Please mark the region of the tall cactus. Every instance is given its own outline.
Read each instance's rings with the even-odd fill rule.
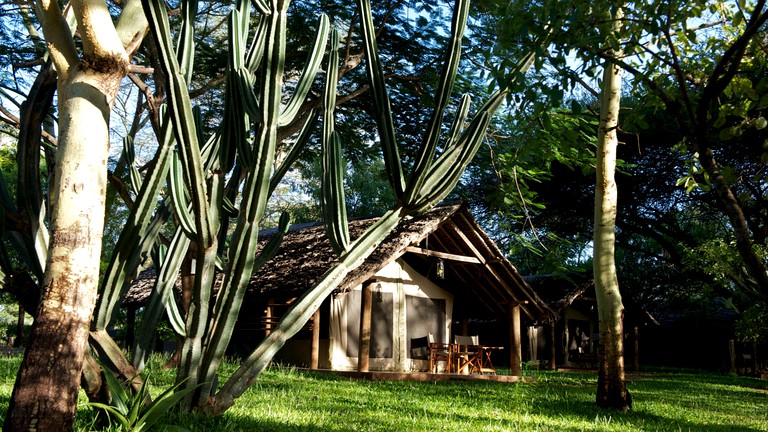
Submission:
[[[277,127],[292,122],[307,95],[323,54],[329,26],[327,17],[320,16],[317,39],[295,91],[285,109],[280,110],[283,97],[282,78],[285,60],[287,1],[257,2],[256,7],[262,14],[250,49],[246,49],[251,2],[240,0],[230,16],[230,53],[225,120],[221,131],[210,140],[209,158],[204,162],[196,142],[196,131],[191,120],[188,92],[185,85],[189,72],[178,60],[188,57],[173,53],[164,5],[154,0],[145,2],[150,25],[160,45],[161,63],[172,84],[169,93],[169,110],[183,171],[174,171],[173,184],[184,187],[192,200],[189,214],[182,188],[173,193],[177,219],[182,222],[190,215],[194,215],[194,225],[182,223],[158,277],[157,298],[169,305],[169,288],[178,270],[179,256],[187,247],[174,247],[193,241],[199,251],[195,285],[190,309],[185,318],[184,343],[178,379],[188,388],[203,384],[196,397],[205,398],[209,394],[239,311],[248,281],[256,265],[262,265],[276,249],[276,244],[269,244],[258,259],[255,255],[260,221],[265,213],[267,199],[289,164],[296,160],[308,136],[307,124],[282,165],[275,167],[275,149],[278,143]],[[229,173],[235,162],[241,171],[244,183],[237,222],[227,255],[227,262],[214,311],[209,312],[208,306],[212,294],[216,233],[227,202],[223,194],[223,175],[204,177],[204,173]],[[281,219],[281,229],[287,229],[288,219],[285,214]],[[144,351],[140,347],[135,360],[142,361]],[[154,318],[160,308],[156,307],[148,311]],[[247,133],[255,127],[254,137],[251,141]],[[187,406],[197,403],[188,397]],[[185,13],[185,23],[193,18]],[[254,93],[253,88],[257,80],[260,84]],[[191,47],[182,40],[181,47]]]
[[[359,0],[366,53],[368,74],[374,99],[374,115],[379,128],[381,144],[391,185],[398,199],[397,204],[354,241],[348,241],[346,231],[347,221],[341,189],[341,177],[344,167],[338,138],[333,127],[333,111],[335,95],[335,74],[331,71],[337,68],[336,44],[337,36],[333,32],[326,81],[324,126],[323,201],[328,235],[334,248],[339,254],[338,262],[329,269],[315,286],[300,297],[277,325],[215,395],[197,409],[217,415],[227,409],[234,401],[264,369],[286,341],[300,330],[324,301],[349,273],[364,262],[388,234],[392,232],[403,219],[429,209],[446,196],[455,186],[464,170],[476,153],[492,116],[505,97],[506,91],[496,92],[477,112],[467,127],[463,129],[469,106],[469,97],[463,97],[441,155],[434,157],[445,110],[456,73],[461,39],[467,17],[468,0],[456,0],[451,40],[438,88],[438,100],[436,112],[427,129],[421,152],[424,160],[406,183],[396,141],[390,105],[377,52],[369,0]],[[521,69],[530,66],[530,60],[521,64]]]
[[[339,41],[338,32],[334,29],[332,33],[329,54],[324,99],[323,155],[322,204],[329,239],[333,248],[337,254],[343,253],[349,245],[349,237],[343,179],[344,164],[342,163],[341,142],[338,134],[334,129],[334,113],[336,105],[336,90],[338,79],[338,67],[339,57],[338,53]]]
[[[467,122],[470,99],[464,95],[441,149],[440,134],[456,74],[469,0],[456,0],[451,37],[437,90],[436,108],[426,128],[418,163],[407,178],[401,163],[389,98],[377,51],[369,0],[359,0],[368,74],[387,172],[398,203],[355,241],[349,238],[343,186],[344,165],[341,141],[334,127],[339,38],[324,15],[319,16],[316,38],[293,94],[285,96],[283,86],[288,0],[238,0],[229,18],[230,57],[228,62],[225,110],[220,127],[205,141],[196,122],[187,87],[192,75],[194,0],[182,1],[182,30],[174,49],[164,1],[142,0],[150,28],[158,44],[161,66],[169,81],[167,114],[163,115],[161,145],[155,157],[156,164],[142,181],[141,191],[104,282],[102,300],[96,313],[92,342],[113,366],[128,363],[105,332],[125,287],[125,280],[137,271],[140,259],[157,246],[158,227],[172,215],[177,226],[166,254],[153,254],[158,275],[134,355],[134,366],[142,367],[157,320],[167,312],[176,331],[185,337],[177,379],[186,388],[199,388],[185,399],[186,407],[217,414],[228,408],[268,364],[287,339],[296,334],[348,273],[358,267],[403,219],[431,208],[451,191],[476,152],[492,116],[504,99],[505,91],[496,92]],[[251,275],[274,254],[290,220],[286,214],[281,217],[279,234],[256,255],[259,227],[269,196],[289,167],[299,156],[310,133],[315,115],[313,111],[284,161],[276,166],[275,159],[279,128],[294,121],[301,103],[306,99],[325,52],[329,32],[331,36],[324,97],[323,158],[323,207],[329,235],[339,259],[316,286],[303,295],[269,335],[216,393],[217,371],[233,331]],[[197,255],[195,282],[188,313],[182,314],[171,293],[184,256],[194,245]],[[167,183],[172,190],[154,216],[151,210],[161,187]],[[221,284],[214,294],[214,269],[218,260],[223,262]],[[236,225],[225,249],[228,220],[236,214]],[[256,11],[255,29],[250,31],[251,7]],[[233,206],[239,192],[239,209]],[[521,62],[522,71],[531,61]],[[216,295],[215,307],[209,306]]]

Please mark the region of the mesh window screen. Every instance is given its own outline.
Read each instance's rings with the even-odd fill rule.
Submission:
[[[426,337],[431,332],[434,336],[436,341],[445,341],[446,303],[445,299],[439,299],[410,296],[406,296],[406,327],[408,338],[408,350],[411,358],[421,358],[423,353],[416,347],[412,347],[412,339],[416,339]]]
[[[373,301],[372,305],[370,358],[393,358],[393,297],[392,293],[381,292],[381,302]],[[346,354],[350,357],[357,357],[359,349],[360,312],[362,295],[361,291],[352,291],[347,294],[347,330],[348,334]]]

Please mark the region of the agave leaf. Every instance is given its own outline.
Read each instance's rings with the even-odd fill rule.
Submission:
[[[141,409],[148,395],[148,388],[147,388],[149,377],[143,381],[138,393],[137,391],[130,400],[130,409],[128,413],[127,418],[130,424],[135,425]]]
[[[185,397],[190,394],[203,384],[198,384],[194,386],[178,390],[186,382],[183,381],[168,389],[155,399],[151,405],[146,410],[137,423],[147,428],[151,428],[154,424],[174,406],[180,402]]]
[[[122,427],[122,430],[128,431],[132,430],[132,426],[124,414],[120,413],[115,407],[101,403],[95,402],[89,402],[88,405],[93,407],[100,408],[112,414]]]
[[[109,368],[102,367],[103,373],[110,393],[111,403],[115,410],[121,415],[127,417],[129,410],[130,397],[123,386],[114,374]]]

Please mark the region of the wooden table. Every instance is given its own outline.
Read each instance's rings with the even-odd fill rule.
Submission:
[[[491,356],[493,351],[501,350],[505,347],[495,346],[472,345],[452,343],[448,344],[444,343],[429,343],[430,355],[430,372],[437,373],[437,363],[441,361],[446,361],[446,367],[443,373],[474,374],[496,374],[496,371],[492,364]]]
[[[480,368],[479,373],[481,374],[490,373],[495,375],[496,371],[492,364],[491,357],[492,352],[495,351],[504,349],[504,347],[496,346],[480,346]]]
[[[455,358],[456,362],[455,372],[464,374],[465,370],[468,374],[478,373],[479,374],[496,374],[496,371],[492,364],[491,357],[492,352],[503,349],[504,347],[493,346],[473,345],[450,344],[452,354]]]

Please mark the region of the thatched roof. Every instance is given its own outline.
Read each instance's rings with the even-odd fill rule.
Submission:
[[[465,205],[454,205],[436,208],[419,216],[404,221],[388,236],[362,265],[350,273],[336,291],[347,291],[369,279],[387,264],[401,257],[418,271],[433,278],[434,255],[443,256],[445,265],[445,279],[436,282],[456,295],[457,303],[468,307],[474,315],[506,314],[510,303],[520,304],[523,314],[532,320],[540,320],[552,314],[548,307],[537,297],[512,265],[474,220]],[[276,256],[250,279],[247,296],[279,298],[291,298],[299,295],[314,285],[337,259],[325,234],[324,223],[294,226],[286,234]],[[154,276],[142,274],[131,288],[124,303],[136,303],[146,299],[154,282]],[[349,221],[350,236],[354,239],[377,220],[376,217]],[[273,233],[265,231],[260,240],[263,244]]]

